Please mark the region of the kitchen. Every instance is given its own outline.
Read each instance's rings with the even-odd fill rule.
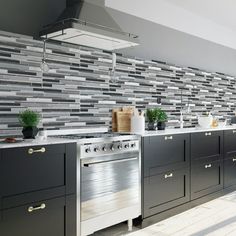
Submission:
[[[3,18],[0,35],[0,151],[0,199],[0,235],[8,236],[17,235],[60,235],[64,236],[85,235],[177,235],[177,229],[168,230],[169,226],[184,218],[189,211],[199,210],[199,218],[204,213],[204,209],[216,201],[223,201],[222,205],[229,203],[225,199],[232,198],[228,208],[234,208],[233,196],[236,189],[235,160],[236,147],[235,140],[235,89],[234,54],[233,45],[222,41],[218,36],[212,43],[206,34],[201,40],[195,36],[147,20],[143,20],[131,11],[128,4],[123,1],[117,7],[117,1],[69,1],[56,4],[43,2],[38,6],[24,0],[25,4],[4,3],[5,13],[1,14]],[[190,235],[194,234],[203,235],[214,233],[215,229],[206,233],[205,228],[213,228],[225,214],[218,213],[218,217],[213,223],[191,230],[194,221],[186,225],[182,235]],[[232,229],[230,225],[218,228],[220,235],[225,235]],[[152,34],[151,42],[145,31],[155,29],[158,34]],[[11,10],[18,13],[11,19],[6,18]],[[59,23],[53,24],[42,29],[42,25],[48,25],[57,19]],[[210,52],[206,55],[197,54],[197,50]],[[136,7],[143,6],[139,0]],[[123,6],[130,12],[124,13]],[[186,57],[180,57],[181,51]],[[33,16],[26,11],[34,12]],[[66,17],[72,20],[61,20]],[[37,7],[40,14],[36,15]],[[168,42],[169,37],[174,41]]]

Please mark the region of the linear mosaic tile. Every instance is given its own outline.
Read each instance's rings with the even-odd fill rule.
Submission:
[[[17,119],[19,112],[29,108],[39,111],[42,115],[42,121],[39,128],[56,129],[107,126],[111,126],[111,111],[113,107],[134,106],[141,110],[148,108],[161,107],[168,113],[169,119],[168,126],[177,128],[181,106],[186,110],[185,118],[185,126],[191,127],[197,124],[196,115],[206,111],[212,111],[214,115],[222,119],[233,115],[236,107],[236,81],[234,77],[217,72],[202,71],[197,68],[182,68],[177,65],[155,60],[147,60],[136,58],[129,58],[117,53],[117,62],[116,75],[118,79],[114,81],[110,75],[112,64],[112,57],[111,52],[99,50],[73,45],[53,43],[47,43],[47,59],[50,69],[48,73],[41,73],[40,64],[42,59],[43,43],[27,36],[22,36],[4,32],[0,32],[0,137],[15,135],[21,135],[21,128]]]

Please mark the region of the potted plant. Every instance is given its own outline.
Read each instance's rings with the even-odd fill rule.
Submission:
[[[157,112],[157,126],[158,130],[165,130],[166,124],[167,119],[168,117],[165,111],[164,111],[160,108],[158,108],[156,112]]]
[[[22,134],[23,132],[24,139],[34,139],[38,132],[38,130],[37,126],[40,120],[40,116],[39,113],[28,109],[19,114],[19,121],[23,127]]]
[[[156,130],[157,113],[157,109],[147,109],[146,113],[148,121],[148,130]]]

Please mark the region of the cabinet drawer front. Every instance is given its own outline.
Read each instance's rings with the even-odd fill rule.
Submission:
[[[236,157],[231,157],[233,158],[230,158],[226,160],[224,160],[224,186],[225,188],[229,187],[233,185],[236,185]]]
[[[222,159],[223,153],[223,132],[219,132],[213,131],[215,132],[207,132],[195,133],[191,134],[191,154],[192,164],[200,164],[200,162],[209,161],[216,161]]]
[[[0,235],[9,236],[14,236],[12,235],[21,236],[50,236],[54,235],[61,236],[65,236],[65,198],[60,198],[51,200],[34,203],[19,207],[1,211],[2,219],[0,222]]]
[[[158,213],[174,207],[182,204],[190,200],[189,175],[189,169],[182,169],[180,170],[171,170],[158,175],[148,177],[144,179],[144,200],[143,198],[144,206],[144,218]]]
[[[218,191],[223,188],[222,163],[221,161],[217,161],[215,162],[206,162],[201,164],[197,166],[193,166],[191,170],[191,199],[195,199],[209,194]]]
[[[229,154],[234,152],[235,154],[236,152],[236,130],[226,130],[228,131],[224,131],[224,149],[225,157],[226,159],[228,154],[229,156]]]
[[[187,167],[189,163],[189,134],[181,134],[179,135],[156,136],[150,137],[145,137],[143,141],[143,146],[144,168],[144,176],[148,176],[157,174],[169,169],[171,164],[172,169],[177,169]]]
[[[60,187],[65,186],[65,167],[66,169],[65,160],[65,145],[48,145],[44,146],[39,146],[9,149],[2,150],[1,163],[1,171],[0,175],[2,180],[2,192],[1,190],[2,197],[6,197],[41,190]],[[39,150],[46,150],[43,152],[36,152]],[[30,154],[29,149],[31,149],[30,152],[37,151],[34,153]]]

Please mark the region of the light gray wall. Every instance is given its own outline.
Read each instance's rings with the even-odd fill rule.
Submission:
[[[138,56],[147,59],[147,58],[152,59],[162,60],[184,66],[188,66],[197,67],[206,70],[231,74],[236,76],[236,50],[231,49],[196,37],[170,28],[147,21],[112,10],[110,12],[117,23],[121,25],[122,29],[128,32],[130,31],[140,36],[140,46],[135,48],[122,50],[123,53],[130,56]]]
[[[110,9],[110,12],[114,18],[124,31],[135,33],[139,35],[141,45],[135,48],[121,51],[127,56],[136,56],[148,59],[162,60],[184,66],[188,66],[197,67],[205,70],[222,72],[229,74],[236,75],[236,51],[196,37],[159,25],[131,16]],[[6,1],[0,1],[0,30],[36,36],[43,25],[53,22],[59,15],[66,5],[66,0],[8,0]]]

